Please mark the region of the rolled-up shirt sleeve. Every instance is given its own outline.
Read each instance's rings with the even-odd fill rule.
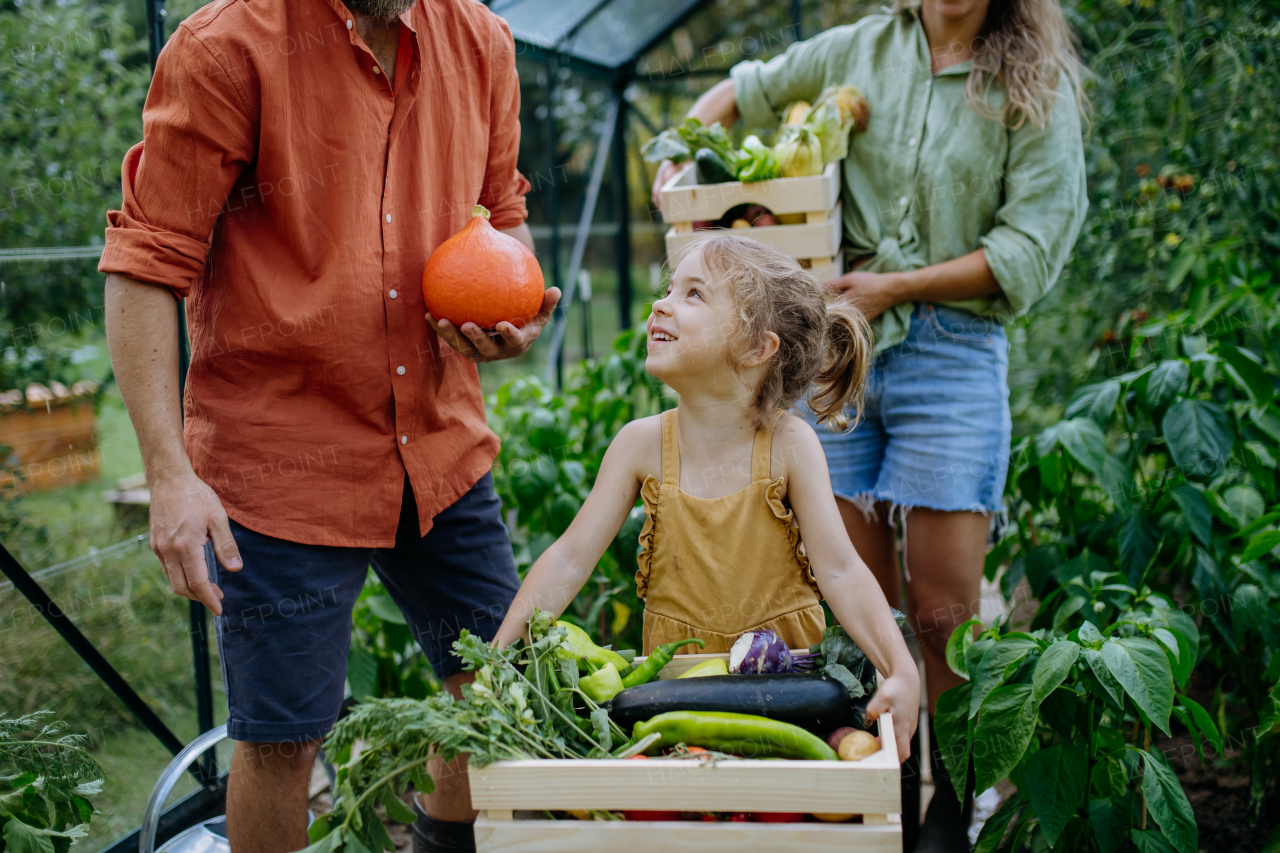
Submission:
[[[143,110],[143,140],[126,154],[121,175],[123,199],[120,209],[108,211],[104,250],[99,265],[100,272],[125,274],[137,280],[170,287],[176,294],[185,296],[202,273],[214,227],[232,186],[255,155],[255,124],[249,88],[230,77],[216,53],[184,27],[180,27],[161,53]]]
[[[499,20],[500,32],[495,32],[492,71],[494,80],[490,103],[490,135],[484,185],[478,202],[490,210],[490,223],[497,229],[513,228],[527,219],[526,195],[530,188],[529,182],[517,169],[520,140],[520,86],[515,64],[514,41],[505,23]]]
[[[1011,318],[1023,314],[1050,290],[1056,282],[1078,237],[1088,206],[1080,121],[1073,89],[1064,75],[1060,81],[1050,123],[1038,129],[1028,124],[1010,132],[1010,145],[1005,177],[1005,202],[996,210],[995,225],[980,241],[992,272],[1002,289],[1005,312]]]
[[[734,83],[737,108],[746,125],[753,128],[776,128],[781,112],[790,104],[799,100],[812,102],[830,82],[830,58],[852,48],[858,30],[855,26],[831,29],[813,38],[792,44],[784,53],[765,62],[757,60],[741,62],[731,69],[731,77]]]

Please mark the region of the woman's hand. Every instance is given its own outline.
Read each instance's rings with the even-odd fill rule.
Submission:
[[[655,209],[661,211],[661,188],[678,172],[680,167],[670,160],[663,160],[657,171],[652,190],[651,200]]]
[[[911,741],[919,722],[920,710],[920,684],[918,672],[913,665],[885,679],[868,704],[867,712],[870,719],[878,719],[885,711],[892,714],[895,737],[900,762],[905,762],[910,754]]]
[[[828,282],[827,287],[841,292],[840,300],[848,302],[863,312],[867,319],[871,320],[890,308],[903,301],[899,295],[899,277],[897,273],[877,273],[854,270]]]

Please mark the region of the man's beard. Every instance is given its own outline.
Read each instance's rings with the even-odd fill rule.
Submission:
[[[394,21],[407,9],[414,5],[417,0],[343,0],[346,6],[383,24],[388,24]]]

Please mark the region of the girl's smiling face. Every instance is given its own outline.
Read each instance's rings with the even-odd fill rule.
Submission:
[[[665,295],[654,303],[648,321],[648,353],[645,370],[668,385],[688,374],[706,375],[729,366],[731,337],[735,326],[733,297],[727,288],[712,280],[705,268],[699,251],[695,251],[682,260],[674,272]]]

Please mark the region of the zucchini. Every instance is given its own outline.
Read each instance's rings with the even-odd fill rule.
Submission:
[[[695,154],[695,175],[699,184],[709,184],[736,181],[736,178],[720,156],[708,148],[699,148]]]
[[[626,731],[638,722],[672,711],[729,712],[759,716],[794,725],[824,737],[839,727],[853,724],[853,702],[847,689],[835,679],[819,674],[771,674],[767,675],[730,675],[656,681],[622,690],[607,705],[610,717]]]

